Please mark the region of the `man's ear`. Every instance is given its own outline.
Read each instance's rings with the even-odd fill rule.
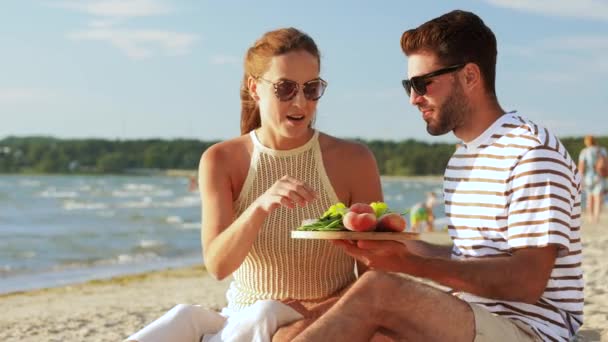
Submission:
[[[474,63],[467,63],[463,70],[465,85],[466,89],[472,89],[481,85],[482,82],[481,71],[478,65]]]
[[[250,96],[257,102],[260,99],[257,93],[257,83],[256,79],[251,76],[249,76],[247,80],[247,85]]]

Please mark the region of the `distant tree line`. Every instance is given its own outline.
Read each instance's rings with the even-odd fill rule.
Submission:
[[[204,141],[189,139],[164,140],[160,139],[134,140],[72,139],[60,139],[49,137],[8,137],[0,140],[0,173],[123,173],[141,169],[186,169],[193,170],[197,168],[201,153],[217,141]],[[370,140],[357,140],[369,146],[374,154],[381,174],[410,176],[417,175],[442,175],[450,157],[456,148],[454,143],[427,143],[414,140],[394,141]],[[573,158],[577,159],[580,151],[584,146],[582,137],[570,137],[561,139]],[[608,146],[608,136],[597,138],[601,146]]]
[[[59,139],[47,137],[8,137],[0,141],[0,173],[67,173],[71,172],[84,173],[122,173],[129,170],[140,169],[193,169],[197,167],[202,152],[214,143],[188,139],[164,140],[159,139],[139,140],[68,139]]]

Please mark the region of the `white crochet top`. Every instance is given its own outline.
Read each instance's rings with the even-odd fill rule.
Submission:
[[[290,232],[302,224],[303,219],[319,218],[327,208],[339,201],[325,171],[318,139],[319,134],[316,130],[313,136],[306,144],[291,150],[274,150],[263,146],[252,131],[250,135],[254,145],[249,171],[240,194],[235,203],[235,214],[237,218],[245,209],[284,175],[289,175],[306,183],[316,191],[318,196],[316,200],[304,207],[297,206],[293,209],[281,207],[272,212],[264,222],[250,252],[242,264],[233,274],[234,278],[227,293],[228,309],[237,311],[259,300],[268,299],[295,299],[313,302],[326,297],[342,289],[355,280],[353,259],[326,240],[291,239]]]

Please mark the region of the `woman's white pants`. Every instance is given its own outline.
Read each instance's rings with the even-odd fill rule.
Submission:
[[[278,328],[282,326],[303,318],[301,314],[290,307],[280,302],[272,300],[263,300],[237,312],[233,312],[225,309],[220,313],[195,305],[179,304],[159,318],[128,338],[126,341],[151,342],[215,342],[224,341],[269,342]]]

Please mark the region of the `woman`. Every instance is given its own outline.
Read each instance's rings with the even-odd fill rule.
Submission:
[[[588,135],[583,139],[586,147],[582,149],[579,155],[579,163],[578,167],[583,177],[583,183],[586,196],[586,203],[587,213],[591,222],[594,223],[598,223],[603,202],[603,196],[605,188],[604,178],[596,171],[596,164],[599,158],[606,158],[607,154],[605,149],[597,145],[594,136]]]
[[[320,77],[320,54],[314,41],[307,35],[292,27],[265,33],[246,53],[241,91],[241,136],[212,146],[203,153],[199,168],[199,184],[203,207],[202,240],[205,264],[209,273],[220,280],[232,274],[234,278],[227,293],[228,305],[221,313],[230,319],[223,323],[222,338],[229,340],[239,338],[224,334],[250,332],[262,340],[268,340],[279,326],[303,317],[308,318],[291,327],[298,329],[317,316],[355,279],[354,260],[328,241],[290,239],[290,232],[299,226],[304,219],[317,218],[330,206],[339,201],[346,203],[382,201],[382,193],[378,170],[373,155],[365,146],[333,137],[312,129],[318,102],[328,84]],[[153,324],[130,339],[149,342],[164,334],[178,340],[171,330],[196,315],[195,323],[209,318],[209,312],[199,307],[180,305],[159,319],[159,329],[154,329]],[[193,323],[187,328],[189,336],[179,339],[197,341],[203,333],[206,340],[211,340],[210,334],[217,332],[219,323],[210,329]],[[279,323],[269,328],[267,333],[260,333],[258,328],[269,322],[276,314]],[[245,319],[242,313],[253,309]],[[283,337],[292,335],[283,329]]]

